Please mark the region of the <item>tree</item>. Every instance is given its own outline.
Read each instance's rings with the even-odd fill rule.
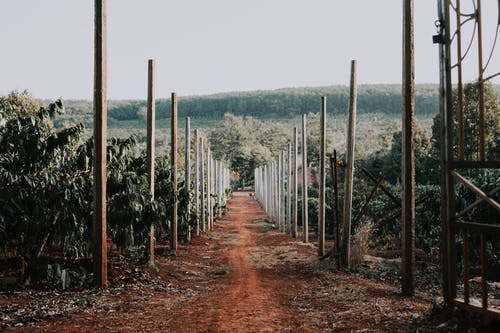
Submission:
[[[33,115],[41,109],[41,105],[38,101],[34,100],[30,93],[25,90],[21,92],[15,91],[11,92],[9,95],[0,97],[0,125],[3,119],[4,123],[12,118],[17,116],[24,117],[28,116]]]
[[[477,160],[479,155],[479,144],[478,83],[469,83],[464,86],[464,158],[467,160]],[[484,101],[485,137],[485,146],[487,153],[487,159],[492,160],[500,160],[500,96],[494,89],[492,83],[484,83]],[[439,162],[441,140],[440,136],[441,120],[439,114],[434,119],[432,129],[433,157]],[[453,145],[454,157],[458,158],[458,143],[457,120],[457,95],[455,89],[454,93],[453,132]]]
[[[415,121],[414,145],[415,149],[415,174],[417,184],[435,184],[438,180],[439,175],[436,162],[431,157],[431,141],[430,134]],[[376,173],[380,173],[384,175],[384,179],[393,184],[399,183],[401,176],[401,162],[402,132],[399,130],[393,133],[391,145],[389,151],[381,151],[377,153],[367,161],[367,166],[370,171]]]
[[[218,124],[211,132],[209,136],[212,149],[215,158],[227,162],[231,169],[239,174],[241,185],[253,184],[253,172],[256,167],[263,165],[277,155],[280,151],[284,149],[289,140],[288,134],[285,128],[282,124],[273,122],[263,122],[250,117],[241,117],[230,114],[225,114],[224,121]]]

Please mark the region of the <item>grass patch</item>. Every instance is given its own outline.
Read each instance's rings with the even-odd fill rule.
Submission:
[[[214,239],[221,238],[222,235],[219,233],[211,231],[207,231],[206,234],[207,238],[210,239]]]
[[[332,272],[337,271],[337,266],[336,259],[328,258],[326,258],[322,260],[316,260],[312,262],[309,266],[312,272],[323,272],[327,271],[328,272]]]
[[[237,233],[231,233],[233,234],[229,234],[225,236],[226,239],[235,240],[235,239],[239,239],[240,235]]]
[[[252,224],[247,225],[246,227],[250,229],[260,229],[264,231],[268,231],[273,230],[275,229],[275,225],[269,222],[268,220],[264,219],[257,219],[253,221]]]
[[[271,265],[273,262],[272,258],[269,257],[271,256],[264,254],[265,255],[256,253],[252,255],[251,260],[252,264],[257,266],[261,266],[262,267]]]
[[[205,270],[209,268],[209,266],[202,263],[200,263],[196,265],[197,267],[198,268],[202,270]]]
[[[230,266],[224,265],[223,266],[217,267],[213,272],[214,274],[219,275],[224,275],[228,273],[232,270]]]

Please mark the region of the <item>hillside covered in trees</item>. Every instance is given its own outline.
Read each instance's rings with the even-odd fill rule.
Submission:
[[[222,119],[225,113],[231,113],[237,116],[252,116],[256,118],[271,119],[280,119],[294,117],[304,113],[319,112],[318,96],[327,96],[327,111],[332,114],[344,114],[348,107],[348,86],[330,86],[326,87],[300,88],[289,88],[267,91],[233,92],[202,96],[179,97],[179,117],[189,116],[193,119],[218,120]],[[401,85],[360,85],[358,92],[358,114],[379,113],[394,115],[401,113]],[[145,120],[146,116],[146,100],[118,100],[109,102],[108,109],[108,114],[111,126],[115,121]],[[416,116],[435,115],[439,109],[438,86],[434,84],[416,85]],[[92,106],[91,101],[75,100],[66,101],[67,116],[74,120],[83,121],[87,126],[91,126]],[[170,99],[157,99],[156,106],[158,119],[169,118]]]

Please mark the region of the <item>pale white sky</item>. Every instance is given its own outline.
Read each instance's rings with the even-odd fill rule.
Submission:
[[[358,83],[401,83],[401,44],[402,0],[129,0],[108,0],[108,95],[110,99],[146,98],[147,59],[154,58],[157,63],[157,97],[167,97],[172,90],[181,95],[205,94],[219,92],[344,84],[348,84],[350,59],[358,59]],[[0,0],[0,96],[16,89],[28,89],[39,98],[92,98],[93,58],[93,0]],[[432,36],[436,31],[433,23],[437,17],[437,0],[415,0],[416,83],[438,83],[438,49],[432,42]],[[491,42],[498,15],[497,0],[483,0],[485,28],[485,57],[489,56]],[[488,72],[500,71],[500,51],[496,51]],[[474,78],[477,68],[472,66],[465,76],[469,81]]]

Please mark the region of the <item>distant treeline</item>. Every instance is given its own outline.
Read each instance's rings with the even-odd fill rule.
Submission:
[[[318,112],[320,108],[320,96],[327,96],[327,105],[328,113],[335,114],[345,114],[348,108],[349,98],[348,86],[330,86],[328,87],[304,88],[290,88],[267,91],[261,91],[226,93],[203,96],[179,97],[178,107],[180,117],[190,116],[191,118],[206,119],[222,119],[225,113],[230,113],[241,116],[252,116],[258,118],[289,118],[297,116],[303,113]],[[401,85],[360,85],[358,89],[357,111],[361,114],[372,113],[395,114],[401,114]],[[110,101],[108,107],[108,117],[118,121],[146,118],[146,100],[120,100],[118,101]],[[438,85],[434,84],[416,85],[416,115],[435,114],[439,111]],[[65,101],[69,117],[92,115],[92,106],[90,101]],[[170,99],[158,99],[156,103],[156,111],[157,119],[170,118]]]

